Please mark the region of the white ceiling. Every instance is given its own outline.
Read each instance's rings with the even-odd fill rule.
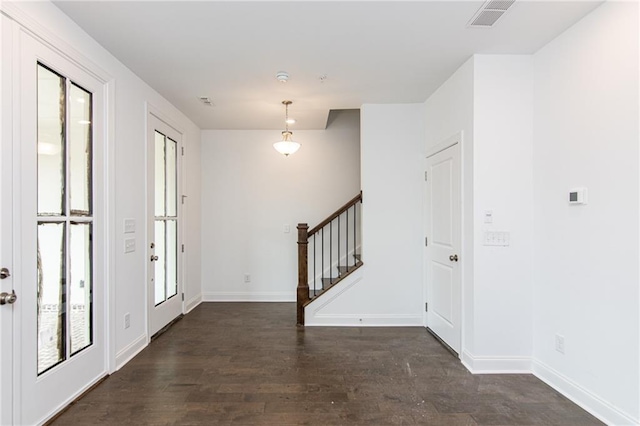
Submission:
[[[298,120],[292,129],[320,129],[325,127],[329,110],[358,108],[364,103],[403,103],[424,102],[471,54],[531,54],[599,5],[601,1],[536,1],[518,0],[492,29],[466,28],[466,24],[484,1],[326,1],[252,2],[230,1],[55,1],[56,5],[122,62],[204,129],[282,129],[284,113],[281,100],[291,99],[290,115]],[[276,81],[275,74],[281,70],[289,72],[292,78],[285,85]],[[198,96],[209,96],[215,105],[209,108],[198,101]],[[327,75],[324,83],[318,78]]]

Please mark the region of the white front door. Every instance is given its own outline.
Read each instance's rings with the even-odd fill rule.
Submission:
[[[427,158],[426,199],[426,225],[427,235],[426,258],[426,296],[427,306],[426,325],[449,346],[460,354],[461,338],[461,227],[460,146],[459,139],[452,141],[453,145],[432,155]]]
[[[180,220],[181,210],[181,198],[178,190],[180,186],[179,171],[181,144],[181,134],[176,130],[150,113],[148,117],[148,161],[147,187],[148,195],[148,275],[149,336],[152,336],[180,315],[183,311],[183,297],[181,281],[179,277],[180,270],[181,238]]]
[[[15,128],[12,137],[13,161],[13,272],[11,279],[19,299],[13,306],[13,424],[40,424],[70,402],[86,389],[107,374],[105,305],[106,235],[104,157],[105,85],[78,66],[37,41],[24,31],[19,31],[19,59],[14,68],[14,87],[18,109],[14,109]]]

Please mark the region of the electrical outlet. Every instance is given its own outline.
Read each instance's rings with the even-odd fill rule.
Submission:
[[[244,282],[246,283],[250,283],[251,281],[251,275],[247,273],[245,273],[244,276]]]
[[[562,354],[566,353],[565,352],[565,337],[559,334],[556,334],[555,339],[555,345],[556,351],[557,351]]]
[[[130,313],[126,313],[124,316],[124,328],[127,329],[130,327]]]

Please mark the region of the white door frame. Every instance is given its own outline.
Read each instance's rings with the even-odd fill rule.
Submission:
[[[460,274],[460,336],[460,349],[458,355],[459,359],[462,359],[465,346],[465,312],[464,308],[465,304],[465,266],[466,262],[465,237],[465,214],[464,193],[465,189],[464,180],[465,171],[464,152],[465,147],[463,136],[463,131],[458,131],[453,135],[430,147],[426,150],[424,158],[424,170],[427,169],[426,165],[429,158],[457,144],[459,145],[460,163],[459,174],[460,184],[460,258],[459,262]],[[427,273],[427,246],[423,244],[423,302],[428,304],[427,282],[428,278]],[[426,221],[427,208],[426,189],[423,192],[423,210],[425,213],[425,220],[423,224],[425,230],[424,234],[428,237],[426,230],[428,229]],[[428,317],[426,310],[423,313],[423,324],[425,328],[429,328]]]
[[[101,134],[104,146],[101,164],[103,188],[105,197],[101,211],[104,240],[101,244],[104,260],[104,268],[100,277],[95,277],[104,283],[105,288],[103,304],[105,335],[104,345],[105,367],[107,375],[116,371],[115,322],[115,290],[112,284],[115,276],[114,254],[115,246],[115,172],[114,168],[115,146],[114,100],[115,90],[113,77],[41,25],[22,10],[17,3],[2,2],[0,8],[6,25],[9,20],[10,31],[3,26],[3,35],[12,34],[8,41],[3,36],[2,55],[2,92],[11,94],[2,98],[2,150],[3,158],[10,158],[10,168],[6,163],[0,170],[3,196],[7,185],[11,185],[11,198],[7,203],[14,217],[20,213],[20,191],[15,190],[20,166],[21,122],[19,72],[21,52],[19,39],[21,34],[28,35],[54,53],[99,81],[102,87],[103,103],[103,126]],[[11,424],[19,420],[21,414],[13,412],[21,386],[19,374],[13,374],[12,380],[4,380],[0,387],[0,424]],[[20,357],[13,343],[7,352],[6,345],[0,347],[0,360],[10,362],[2,365],[3,370],[17,371],[20,367]],[[3,256],[8,243],[13,254],[20,252],[21,247],[19,233],[15,232],[0,252]],[[6,324],[13,322],[14,328],[20,326],[19,319],[12,312],[10,321],[1,321],[6,326],[0,327],[0,337],[4,342],[7,337]],[[10,279],[11,287],[20,295],[22,285],[19,275]],[[19,259],[13,257],[12,265],[4,266],[19,272]],[[1,218],[3,228],[8,220],[16,221],[4,214]],[[76,397],[85,390],[78,390]]]
[[[183,167],[184,151],[186,143],[186,132],[172,119],[151,103],[145,102],[145,108],[146,128],[145,137],[146,148],[145,153],[146,199],[145,232],[145,260],[147,266],[145,270],[146,284],[145,289],[147,314],[146,315],[147,343],[150,342],[153,333],[151,329],[152,325],[151,318],[154,302],[153,298],[154,294],[151,290],[151,267],[149,263],[150,244],[154,239],[154,230],[151,225],[154,214],[153,207],[149,201],[150,195],[155,189],[155,177],[151,175],[150,164],[152,152],[149,148],[149,141],[155,131],[153,121],[158,120],[181,135],[178,142],[177,165],[177,192],[178,234],[177,238],[178,248],[184,244],[184,209],[186,202],[183,189]],[[185,314],[185,281],[184,252],[178,249],[178,261],[177,265],[178,273],[178,293],[175,297],[180,297],[180,313]]]
[[[1,74],[2,95],[0,109],[1,114],[0,121],[0,188],[0,266],[9,269],[10,273],[14,273],[13,252],[14,241],[13,222],[13,166],[15,162],[13,155],[13,113],[12,108],[14,92],[13,87],[13,67],[14,57],[12,49],[14,32],[10,20],[4,16],[0,16],[4,24],[0,26],[3,57],[0,66],[2,67]],[[0,425],[13,425],[13,306],[0,306]],[[10,292],[14,289],[13,276],[0,281],[0,292]]]

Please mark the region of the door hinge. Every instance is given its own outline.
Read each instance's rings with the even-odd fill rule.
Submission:
[[[425,312],[428,312],[428,304],[429,303],[425,302]]]
[[[424,176],[425,181],[429,180],[428,179],[428,173],[429,172],[425,171]]]
[[[187,197],[186,195],[182,195],[181,198],[181,204],[183,204],[184,206],[185,200]]]
[[[184,156],[184,147],[181,147],[181,155]]]
[[[181,251],[183,254],[185,250],[185,246],[183,243],[181,246]]]
[[[184,293],[182,293],[181,297],[182,295],[182,301],[184,301]]]
[[[425,237],[425,246],[428,246],[428,237]]]

